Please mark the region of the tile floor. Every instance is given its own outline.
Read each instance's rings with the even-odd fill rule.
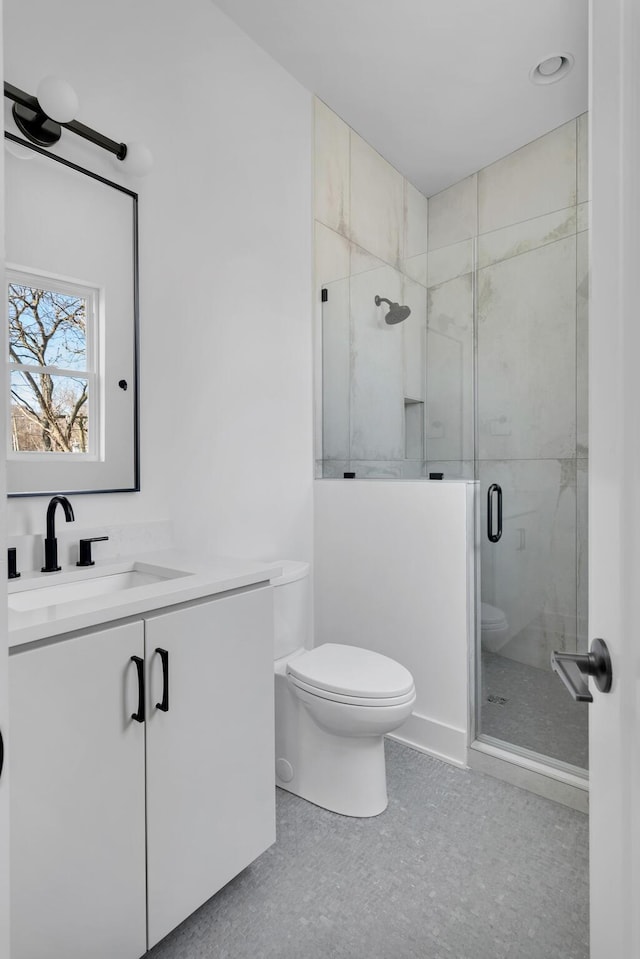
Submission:
[[[387,763],[390,803],[384,814],[364,821],[338,816],[278,790],[278,842],[150,952],[147,959],[389,959],[588,959],[588,821],[585,815],[479,773],[450,766],[388,740]]]

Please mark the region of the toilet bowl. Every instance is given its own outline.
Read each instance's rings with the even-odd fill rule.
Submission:
[[[496,653],[505,645],[509,638],[509,634],[508,623],[504,612],[500,609],[487,603],[481,603],[481,648],[489,652]]]
[[[417,696],[410,672],[389,657],[358,647],[329,643],[307,650],[309,564],[288,562],[278,563],[283,569],[282,576],[273,579],[275,620],[275,707],[276,785],[333,812],[356,817],[368,817],[380,814],[388,806],[383,736],[400,726],[410,715]]]

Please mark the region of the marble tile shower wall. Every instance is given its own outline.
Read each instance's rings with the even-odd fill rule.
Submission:
[[[426,360],[427,346],[427,198],[318,99],[315,104],[315,242],[317,287],[327,288],[328,300],[321,306],[316,339],[316,476],[342,476],[345,471],[355,471],[358,476],[420,477],[425,475]],[[410,306],[412,315],[400,325],[385,324],[385,309],[374,304],[376,294]]]
[[[535,666],[548,668],[551,650],[586,647],[587,428],[588,225],[587,118],[586,113],[429,199],[428,286],[428,402],[443,372],[433,370],[444,347],[438,338],[454,335],[462,357],[471,356],[473,334],[473,267],[475,262],[477,454],[483,508],[489,483],[498,482],[504,491],[503,539],[495,546],[482,541],[482,597],[506,612],[511,638],[500,654]],[[445,476],[456,471],[471,476],[473,449],[472,439],[460,434],[459,413],[442,408],[442,439],[428,438],[429,460],[440,458]],[[465,385],[452,391],[458,396],[466,390],[468,408],[474,384],[470,359],[460,373]],[[457,442],[471,461],[456,464],[450,452]],[[446,408],[446,392],[439,399]]]

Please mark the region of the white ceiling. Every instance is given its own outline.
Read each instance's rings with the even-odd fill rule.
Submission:
[[[315,93],[424,193],[429,196],[587,110],[588,0],[215,0],[217,5],[307,88]],[[560,82],[535,87],[529,80],[529,70],[545,57],[567,51],[575,56],[574,70]]]

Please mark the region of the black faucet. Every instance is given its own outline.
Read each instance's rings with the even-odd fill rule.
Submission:
[[[58,565],[57,552],[57,540],[55,536],[55,514],[57,505],[60,504],[63,508],[65,515],[66,522],[71,522],[75,519],[72,507],[68,499],[64,496],[60,495],[56,495],[50,501],[48,506],[46,519],[47,533],[44,544],[45,548],[45,564],[42,568],[41,572],[51,572],[58,571],[62,568]]]

